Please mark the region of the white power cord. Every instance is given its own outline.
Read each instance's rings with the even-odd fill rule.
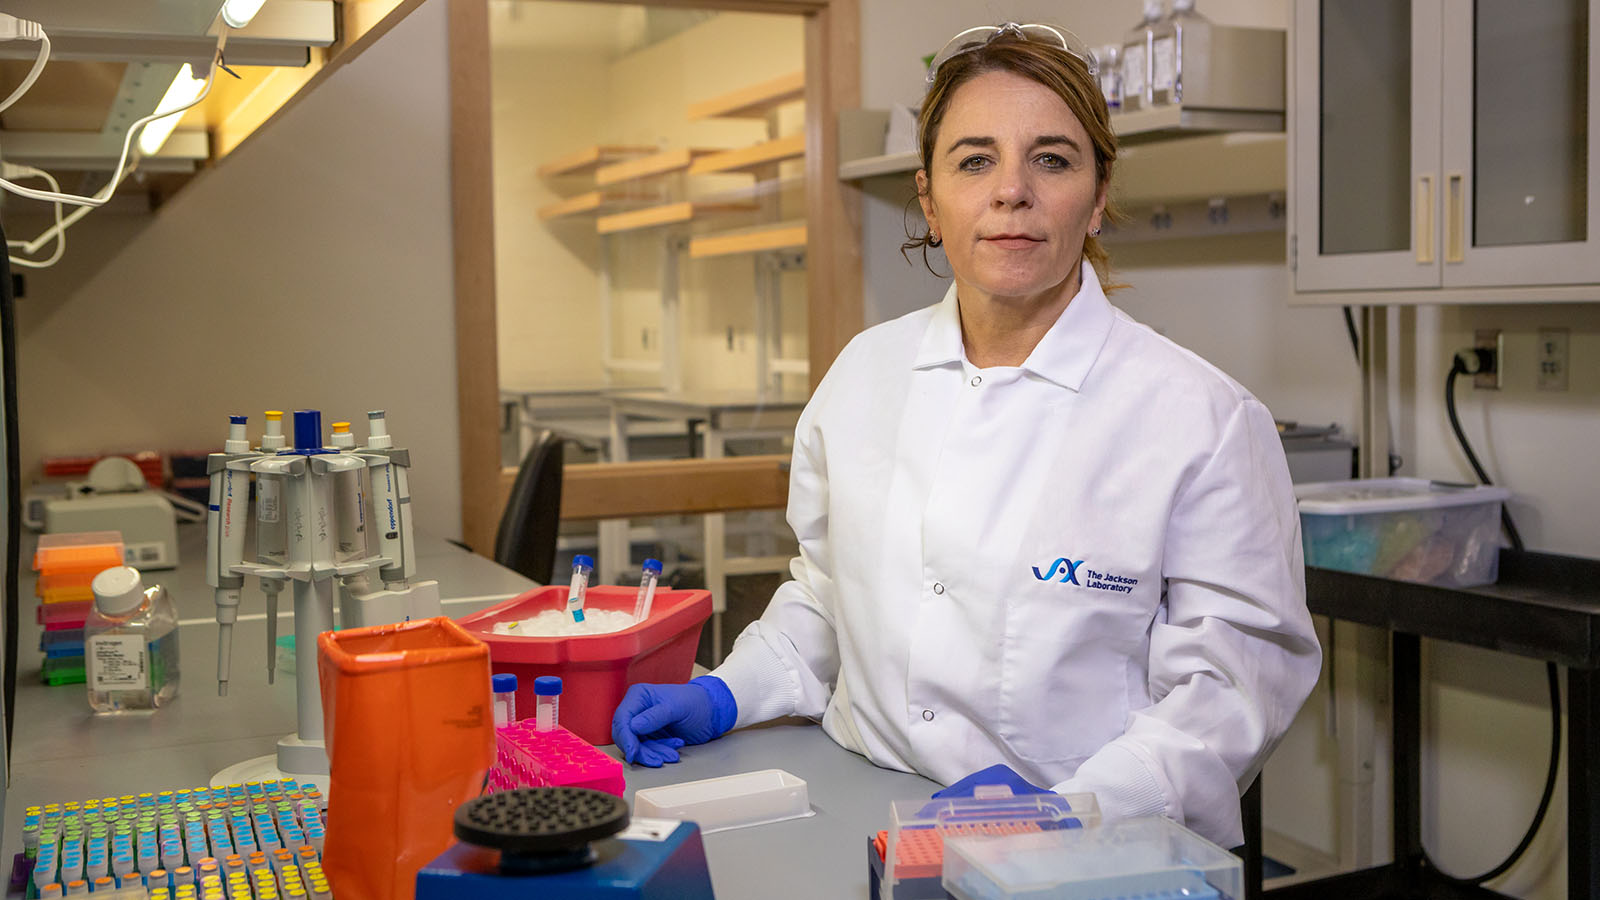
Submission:
[[[0,14],[0,41],[5,41],[21,39],[39,41],[41,45],[37,59],[28,74],[20,84],[0,105],[1,113],[29,90],[38,77],[49,57],[51,47],[50,42],[42,27],[38,23],[17,18],[8,14]]]
[[[26,255],[35,253],[53,238],[56,242],[55,250],[47,260],[37,260],[15,255],[8,256],[11,264],[28,268],[50,268],[64,256],[66,242],[65,229],[83,213],[87,212],[90,207],[82,207],[74,211],[74,217],[71,221],[63,220],[61,202],[54,202],[55,225],[33,241],[7,240],[8,249],[16,248]],[[53,190],[59,192],[59,184],[53,176],[43,170],[29,166],[0,161],[0,176],[7,180],[31,177],[40,178],[48,182]]]
[[[172,109],[161,109],[133,123],[126,132],[119,160],[112,177],[101,190],[92,195],[85,196],[24,188],[0,177],[0,188],[21,196],[46,202],[60,202],[89,207],[98,207],[105,204],[123,179],[133,138],[148,123],[186,110],[202,102],[209,93],[215,77],[218,60],[225,45],[228,27],[220,23],[217,46],[212,58],[205,66],[205,85],[197,97],[186,104]],[[43,45],[40,60],[23,84],[0,108],[13,102],[31,83],[46,56],[48,40],[39,24],[0,13],[0,39],[39,39]]]

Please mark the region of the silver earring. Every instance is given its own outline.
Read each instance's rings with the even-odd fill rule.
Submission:
[[[937,235],[929,235],[929,245],[936,248],[942,246],[942,239]]]
[[[1101,227],[1095,227],[1090,233],[1091,236],[1098,237],[1101,233]]]

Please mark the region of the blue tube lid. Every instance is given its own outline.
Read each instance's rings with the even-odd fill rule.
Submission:
[[[491,681],[492,691],[495,693],[503,693],[515,691],[518,683],[516,675],[509,673],[500,673],[492,675]]]
[[[572,565],[576,568],[581,566],[593,569],[594,565],[594,559],[587,555],[579,554],[574,556]]]
[[[540,676],[535,679],[535,695],[540,696],[559,696],[562,692],[563,684],[561,678],[556,676]]]
[[[238,424],[242,425],[247,423],[247,416],[243,415],[229,415],[230,424]]]
[[[643,563],[643,570],[657,573],[658,574],[663,571],[662,563],[658,560],[651,558],[646,558]]]

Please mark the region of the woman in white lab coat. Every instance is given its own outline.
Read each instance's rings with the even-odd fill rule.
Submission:
[[[830,737],[882,766],[916,772],[968,792],[974,783],[1005,782],[1018,791],[1094,792],[1107,818],[1165,813],[1226,847],[1242,842],[1239,799],[1318,678],[1320,651],[1305,604],[1299,527],[1285,460],[1270,412],[1236,381],[1109,305],[1103,290],[1109,261],[1098,241],[1117,144],[1085,53],[1054,28],[1011,25],[964,31],[935,60],[919,123],[918,193],[929,231],[920,243],[943,248],[955,280],[942,302],[862,332],[839,355],[800,418],[795,437],[788,518],[800,544],[792,575],[714,673],[683,685],[634,685],[616,711],[613,734],[629,761],[652,766],[677,760],[679,747],[788,714],[819,718]]]

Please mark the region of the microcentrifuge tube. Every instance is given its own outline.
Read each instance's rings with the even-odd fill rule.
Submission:
[[[643,564],[634,612],[634,622],[642,622],[648,618],[651,608],[655,591],[662,571],[662,565],[658,560],[647,558]]]
[[[537,731],[546,732],[555,730],[559,725],[559,702],[563,687],[562,679],[555,676],[541,676],[535,679],[536,711],[535,725]]]
[[[574,622],[583,622],[585,600],[589,577],[593,571],[594,561],[590,556],[579,554],[573,558],[572,576],[567,605],[568,612],[572,615]]]

